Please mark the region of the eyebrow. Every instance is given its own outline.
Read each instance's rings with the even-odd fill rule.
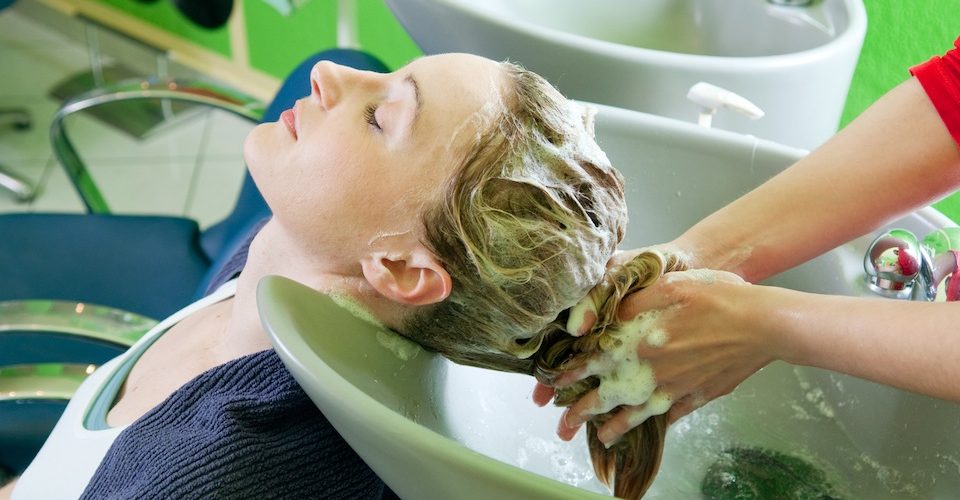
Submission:
[[[416,103],[416,107],[413,119],[411,123],[411,129],[415,128],[421,110],[423,106],[423,102],[422,97],[418,83],[411,73],[404,78],[404,82],[410,84],[414,92]]]

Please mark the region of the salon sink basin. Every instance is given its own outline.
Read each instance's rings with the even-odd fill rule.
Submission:
[[[258,299],[262,318],[281,358],[339,432],[401,497],[420,499],[524,499],[599,498],[607,492],[594,478],[582,434],[568,444],[553,435],[560,409],[535,407],[530,399],[532,378],[454,365],[357,319],[327,297],[285,278],[269,277],[261,282]],[[960,406],[826,371],[774,362],[726,397],[708,404],[670,428],[661,471],[646,498],[676,499],[701,498],[700,484],[708,468],[724,450],[746,447],[790,454],[823,471],[841,498],[955,498],[960,488]],[[805,152],[766,141],[627,110],[601,107],[597,123],[598,140],[627,178],[631,220],[624,248],[669,240],[703,217],[788,166]],[[868,234],[772,280],[772,284],[814,292],[866,296],[861,259],[872,237]],[[933,209],[923,209],[893,223],[921,235],[951,222]],[[879,308],[888,299],[876,298]]]
[[[698,107],[685,99],[689,87],[702,80],[740,94],[767,112],[758,122],[726,111],[715,116],[713,126],[812,150],[836,131],[866,30],[866,15],[861,0],[811,0],[808,7],[784,7],[771,0],[642,0],[386,0],[395,15],[425,53],[470,52],[498,60],[509,59],[543,75],[570,97],[692,121],[698,117]]]

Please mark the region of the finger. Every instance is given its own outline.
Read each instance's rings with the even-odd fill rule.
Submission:
[[[556,433],[559,438],[564,441],[569,441],[573,439],[579,430],[582,426],[582,424],[574,426],[568,426],[563,415],[561,417]],[[566,415],[566,412],[563,414]]]
[[[702,406],[705,402],[702,396],[687,395],[674,403],[667,414],[668,423],[671,425],[680,419],[688,415]]]
[[[680,281],[695,282],[702,285],[710,285],[718,283],[742,284],[746,284],[742,277],[732,272],[708,269],[691,269],[684,271],[673,272],[665,274],[663,278],[665,282],[670,283]]]
[[[618,365],[611,362],[609,357],[602,354],[593,354],[585,363],[578,367],[564,370],[550,383],[556,389],[562,389],[582,380],[595,376],[603,376],[618,372]]]
[[[553,387],[560,389],[564,388],[580,380],[596,374],[597,366],[590,366],[592,363],[588,363],[580,367],[562,372],[553,382]]]
[[[566,326],[566,331],[572,335],[578,337],[583,335],[590,331],[598,318],[596,307],[590,293],[570,309],[568,319]]]
[[[739,382],[733,382],[720,386],[710,386],[684,397],[675,403],[668,414],[668,422],[671,424],[697,410],[713,400],[728,394],[734,390],[739,384]]]
[[[650,287],[634,292],[625,297],[622,301],[617,312],[618,318],[622,321],[628,321],[636,319],[644,313],[663,310],[670,306],[675,304],[677,300],[669,289],[664,288],[660,283],[656,283]]]
[[[588,392],[575,403],[566,409],[561,417],[560,423],[556,432],[560,438],[567,441],[573,438],[573,437],[582,425],[593,416],[605,412],[597,388]]]
[[[664,414],[671,408],[672,399],[667,391],[658,388],[647,402],[641,405],[625,407],[598,429],[597,438],[607,447],[619,441],[623,435],[644,422],[650,417]]]
[[[538,382],[535,387],[532,396],[533,402],[538,406],[542,407],[548,404],[553,399],[555,392],[554,388],[540,383]]]

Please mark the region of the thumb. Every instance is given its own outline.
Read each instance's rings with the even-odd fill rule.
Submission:
[[[596,307],[590,293],[588,294],[570,309],[566,327],[566,331],[572,335],[578,337],[582,336],[588,332],[596,322],[598,317]]]

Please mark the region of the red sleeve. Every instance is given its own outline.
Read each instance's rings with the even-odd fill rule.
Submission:
[[[918,79],[956,143],[960,144],[960,37],[954,42],[954,48],[941,57],[934,57],[928,61],[910,68],[910,73]]]

